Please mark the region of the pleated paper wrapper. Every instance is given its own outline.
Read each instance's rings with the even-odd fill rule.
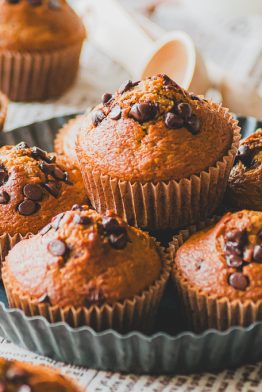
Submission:
[[[85,153],[81,148],[81,146],[77,146],[78,156],[83,177],[89,198],[94,208],[100,212],[104,212],[109,209],[113,210],[131,225],[141,227],[150,230],[175,229],[188,226],[206,218],[212,215],[222,200],[225,192],[229,176],[239,144],[240,136],[240,130],[238,123],[228,111],[220,105],[217,105],[211,102],[212,111],[216,111],[218,116],[222,116],[227,119],[233,134],[232,144],[226,155],[212,167],[196,175],[176,181],[176,180],[153,182],[135,182],[125,181],[105,175],[99,171],[93,171],[85,157]]]
[[[216,217],[184,230],[181,230],[179,234],[175,236],[170,244],[170,252],[173,260],[172,277],[177,289],[188,327],[199,333],[211,328],[221,330],[225,330],[231,327],[236,326],[246,327],[258,321],[262,321],[262,300],[255,302],[249,300],[243,301],[237,300],[231,301],[226,298],[218,298],[214,295],[209,295],[190,285],[187,280],[183,277],[182,273],[175,268],[175,260],[176,252],[189,237],[196,232],[207,227],[213,226],[220,219]]]

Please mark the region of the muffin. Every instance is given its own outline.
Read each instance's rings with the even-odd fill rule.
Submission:
[[[7,114],[8,102],[8,100],[6,96],[0,92],[0,131],[2,131],[4,127],[5,122]]]
[[[235,161],[235,164],[230,174],[226,196],[226,203],[232,208],[238,210],[245,209],[251,209],[259,211],[262,211],[262,130],[260,129],[248,137],[241,141]]]
[[[185,91],[165,75],[158,75],[137,83],[125,82],[113,96],[105,93],[102,103],[92,113],[92,123],[89,116],[83,122],[76,144],[76,149],[87,192],[94,207],[99,211],[104,211],[108,208],[113,209],[131,224],[152,230],[168,228],[172,229],[195,222],[213,213],[223,196],[228,178],[237,150],[239,138],[239,128],[236,121],[220,106]]]
[[[75,149],[76,138],[81,126],[83,120],[83,116],[81,115],[73,119],[72,119],[61,128],[58,132],[55,139],[54,144],[54,150],[57,154],[64,155],[78,163],[78,160]]]
[[[30,148],[26,143],[22,142],[16,146],[5,146],[0,149],[0,260],[3,260],[9,249],[18,241],[29,233],[36,233],[47,224],[54,215],[67,209],[71,208],[74,203],[83,203],[86,197],[81,175],[77,166],[64,157],[53,154],[49,154],[37,147]]]
[[[122,331],[133,329],[150,330],[169,274],[169,264],[165,253],[148,234],[137,229],[129,226],[120,218],[110,211],[103,216],[85,206],[75,205],[72,210],[58,215],[37,235],[20,242],[9,252],[3,267],[3,279],[10,306],[22,309],[28,315],[42,315],[52,322],[64,321],[75,327],[87,324],[97,330],[112,328]]]
[[[37,101],[59,96],[73,84],[78,70],[81,48],[86,35],[84,26],[79,18],[65,0],[0,0],[0,89],[13,101]]]
[[[256,321],[262,321],[262,212],[244,210],[233,213],[227,213],[217,224],[194,233],[198,228],[194,227],[181,233],[175,239],[172,245],[174,253],[174,265],[173,274],[184,308],[185,313],[189,326],[199,332],[209,328],[226,329],[234,325],[246,326]]]
[[[81,390],[70,380],[62,375],[60,372],[49,367],[29,364],[24,362],[9,360],[0,357],[0,390],[4,392],[32,392],[80,392]]]

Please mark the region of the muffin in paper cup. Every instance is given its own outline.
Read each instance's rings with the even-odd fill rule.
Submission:
[[[182,308],[188,327],[198,332],[211,328],[225,330],[233,326],[248,326],[254,322],[262,320],[262,289],[260,284],[262,275],[261,260],[261,244],[262,212],[244,210],[236,213],[227,213],[222,219],[214,218],[182,230],[175,236],[170,244],[170,252],[173,260],[172,277],[177,289],[180,299]],[[184,267],[187,261],[188,266]]]
[[[130,227],[114,214],[110,213],[103,217],[84,206],[76,206],[72,211],[68,211],[59,222],[59,230],[47,227],[47,233],[37,235],[19,243],[9,254],[3,266],[3,280],[10,306],[24,311],[27,316],[41,315],[52,323],[62,321],[74,327],[87,325],[98,331],[111,328],[121,332],[126,332],[131,330],[152,331],[156,315],[171,268],[170,256],[154,239],[141,231]],[[62,256],[56,257],[54,255],[58,248],[53,247],[55,242],[63,243],[67,247]],[[49,265],[46,277],[42,280],[42,272],[45,265]],[[24,266],[28,263],[32,264],[29,270]],[[37,252],[37,260],[31,262]],[[31,261],[28,253],[32,254]],[[53,225],[57,226],[57,221]]]
[[[88,195],[94,207],[100,212],[111,209],[124,218],[129,224],[150,230],[175,229],[195,223],[212,215],[222,200],[240,140],[240,130],[238,123],[228,111],[220,105],[207,101],[186,92],[165,76],[160,75],[135,84],[130,82],[128,88],[121,87],[116,94],[93,111],[91,124],[89,116],[83,124],[75,146]]]
[[[7,114],[8,104],[8,100],[6,96],[2,93],[0,91],[0,131],[2,131],[4,127],[5,122]]]
[[[79,66],[79,61],[82,45],[86,35],[85,29],[80,19],[66,2],[58,2],[54,5],[47,0],[35,5],[25,0],[20,2],[1,2],[0,9],[1,16],[0,27],[2,31],[0,49],[0,88],[12,101],[38,101],[60,96],[72,85],[76,77]]]

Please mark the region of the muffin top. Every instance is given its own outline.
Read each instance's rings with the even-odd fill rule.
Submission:
[[[85,39],[85,29],[80,19],[65,0],[0,0],[0,48],[12,51],[50,51],[64,48],[74,44]]]
[[[248,208],[255,210],[262,211],[262,130],[260,129],[248,137],[242,140],[236,157],[235,164],[231,172],[228,184],[227,195],[227,200],[232,207],[236,209]]]
[[[231,300],[235,299],[256,301],[262,299],[262,212],[244,210],[234,213],[227,213],[214,227],[200,231],[190,237],[178,250],[175,261],[176,272],[178,273],[178,279],[184,279],[193,287],[206,294],[215,296],[219,298],[225,297]]]
[[[138,229],[129,226],[122,220],[111,212],[103,216],[85,206],[75,205],[72,210],[59,215],[37,235],[27,240],[20,241],[10,252],[5,265],[4,282],[12,285],[12,289],[17,290],[20,294],[40,302],[47,302],[52,305],[77,307],[82,306],[101,305],[105,302],[111,304],[117,301],[132,298],[136,295],[140,294],[160,277],[162,265],[161,259],[154,241],[145,233]]]
[[[80,392],[80,390],[72,381],[65,377],[58,371],[46,366],[37,366],[22,362],[8,360],[0,357],[0,391],[7,392]]]
[[[0,149],[0,236],[4,233],[8,233],[12,235],[19,233],[23,235],[29,232],[35,233],[49,222],[54,215],[60,212],[71,208],[74,203],[83,203],[85,199],[85,192],[80,171],[76,165],[70,162],[67,158],[53,154],[49,154],[37,147],[30,148],[26,143],[22,142],[16,146],[5,146]]]
[[[185,91],[165,75],[158,75],[139,82],[126,81],[114,95],[106,94],[102,97],[103,102],[92,112],[92,122],[88,116],[82,126],[77,142],[77,152],[79,160],[88,167],[113,177],[129,181],[146,181],[180,179],[200,172],[213,165],[225,155],[230,148],[233,137],[233,126],[225,114],[220,111],[218,106]]]

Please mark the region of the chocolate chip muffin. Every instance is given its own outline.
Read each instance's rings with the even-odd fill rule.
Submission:
[[[52,322],[62,320],[74,326],[89,325],[97,330],[112,328],[123,331],[138,328],[148,328],[152,327],[155,314],[168,276],[169,267],[165,254],[148,234],[127,225],[121,218],[110,212],[103,216],[85,206],[75,205],[72,210],[58,215],[39,234],[17,244],[9,253],[3,268],[3,279],[10,305],[24,310],[27,315],[42,315]]]
[[[75,79],[79,65],[79,58],[82,45],[86,35],[84,26],[79,18],[65,0],[0,0],[0,87],[12,100],[21,101],[30,101],[41,100],[61,95],[64,91],[70,87]]]
[[[57,156],[54,154],[49,154],[37,147],[30,148],[27,144],[22,142],[16,146],[5,146],[0,149],[0,212],[1,216],[0,223],[0,249],[1,259],[5,256],[10,247],[28,233],[36,233],[47,224],[54,215],[65,210],[72,207],[73,203],[83,203],[85,200],[85,190],[82,181],[81,174],[77,166],[64,157]]]
[[[132,224],[153,229],[176,228],[196,221],[201,217],[211,214],[221,201],[237,149],[239,137],[239,128],[235,120],[221,107],[185,91],[165,75],[158,75],[139,82],[126,81],[114,95],[104,94],[102,103],[92,112],[92,122],[89,117],[83,122],[76,145],[76,149],[88,194],[94,206],[100,211],[111,208],[120,214]]]
[[[262,211],[262,130],[260,129],[245,139],[241,141],[235,161],[235,163],[230,175],[228,185],[226,196],[226,201],[229,206],[234,209],[239,210],[244,208]]]
[[[262,212],[244,210],[234,213],[228,213],[215,225],[210,228],[205,228],[190,236],[196,229],[195,227],[179,235],[172,244],[173,250],[175,247],[175,262],[173,274],[176,283],[179,290],[189,324],[199,331],[210,328],[226,329],[233,325],[246,326],[253,322],[262,320]]]
[[[72,381],[65,377],[57,370],[44,366],[38,366],[23,362],[8,360],[4,358],[0,358],[0,391],[7,392],[81,392],[80,388],[75,385]]]

